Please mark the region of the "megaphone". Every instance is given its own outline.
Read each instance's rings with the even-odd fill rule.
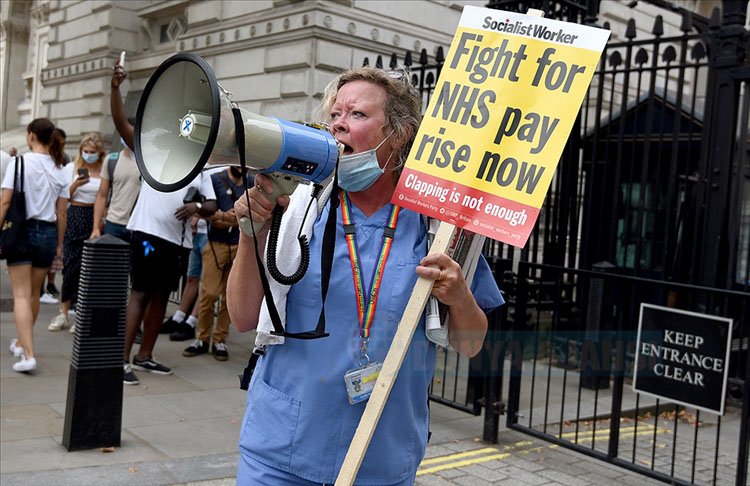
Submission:
[[[147,83],[138,106],[134,134],[135,156],[143,180],[156,190],[170,192],[186,187],[206,166],[240,165],[239,143],[244,142],[248,170],[252,173],[262,173],[270,176],[274,182],[274,192],[268,196],[273,202],[280,194],[290,194],[299,182],[320,183],[329,177],[335,168],[339,153],[339,146],[328,130],[271,117],[262,116],[239,108],[229,93],[218,84],[212,69],[204,59],[192,53],[180,53],[169,58],[159,65]],[[252,234],[252,221],[246,218],[239,225],[248,234]],[[241,115],[241,126],[237,126],[234,115],[238,110]],[[237,133],[245,134],[238,140]]]

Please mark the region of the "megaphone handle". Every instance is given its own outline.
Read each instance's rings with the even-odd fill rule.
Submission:
[[[273,191],[265,196],[272,201],[276,201],[280,195],[289,195],[295,190],[298,183],[293,179],[283,176],[279,176],[274,173],[264,175],[271,177],[273,184]],[[266,222],[260,223],[254,221],[248,217],[242,217],[239,222],[239,226],[244,233],[249,236],[257,235]],[[253,232],[253,227],[255,231]]]

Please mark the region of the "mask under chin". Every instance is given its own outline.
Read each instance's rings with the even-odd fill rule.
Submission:
[[[368,151],[341,157],[338,169],[338,185],[344,190],[348,192],[359,192],[367,189],[372,186],[379,177],[384,173],[383,169],[379,165],[375,148]]]

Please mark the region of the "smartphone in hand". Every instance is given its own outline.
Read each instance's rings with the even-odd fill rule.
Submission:
[[[88,168],[84,167],[80,168],[79,167],[78,172],[79,178],[89,178],[89,172]]]

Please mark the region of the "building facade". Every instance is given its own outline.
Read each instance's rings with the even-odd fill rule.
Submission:
[[[177,52],[191,52],[204,57],[214,70],[220,83],[244,109],[297,121],[310,120],[319,95],[336,70],[361,64],[365,56],[425,50],[433,56],[439,46],[448,46],[465,4],[482,5],[486,2],[425,0],[396,2],[356,0],[214,0],[206,1],[172,0],[149,1],[141,0],[85,1],[62,0],[13,0],[0,4],[0,99],[4,100],[0,120],[1,148],[24,145],[25,125],[35,117],[48,117],[68,132],[68,150],[74,150],[82,134],[97,130],[110,140],[116,139],[109,109],[109,87],[111,68],[124,50],[129,78],[124,87],[128,112],[135,113],[138,97],[155,67]]]
[[[121,52],[125,50],[130,80],[124,86],[128,111],[134,114],[139,95],[152,71],[164,60],[177,52],[193,52],[207,59],[221,83],[245,109],[297,121],[310,120],[320,92],[335,70],[360,65],[365,57],[423,51],[434,57],[439,46],[448,47],[464,5],[486,6],[493,3],[480,0],[414,0],[402,1],[366,0],[82,0],[10,0],[0,4],[0,97],[3,101],[0,117],[0,149],[25,144],[24,126],[35,117],[49,117],[68,132],[70,147],[75,147],[82,134],[97,130],[112,141],[115,130],[109,116],[109,71]],[[615,40],[624,34],[625,19],[635,14],[645,19],[639,26],[648,26],[648,19],[665,11],[648,2],[601,1],[599,22],[609,22]],[[685,0],[679,5],[706,17],[721,2],[717,0]],[[665,28],[677,31],[681,17],[665,15]]]

